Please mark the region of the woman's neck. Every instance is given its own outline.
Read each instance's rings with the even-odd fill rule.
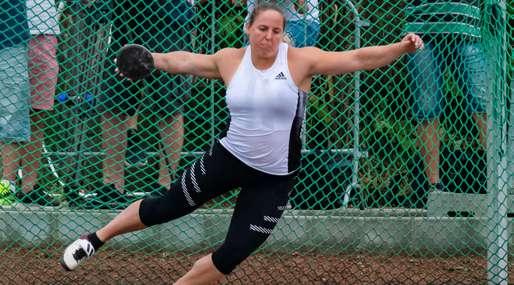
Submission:
[[[271,57],[267,57],[261,56],[256,53],[252,50],[251,59],[252,63],[256,69],[260,70],[264,70],[268,69],[273,66],[274,63],[278,55],[278,49],[276,54],[275,55]]]

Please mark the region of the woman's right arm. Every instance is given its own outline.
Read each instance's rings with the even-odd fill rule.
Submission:
[[[211,55],[199,54],[183,51],[173,51],[175,52],[163,53],[151,53],[154,61],[155,68],[171,74],[188,74],[201,77],[217,79],[221,78],[218,66],[218,62],[220,57],[220,52]]]

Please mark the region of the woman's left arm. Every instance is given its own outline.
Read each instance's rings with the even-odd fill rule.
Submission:
[[[419,49],[423,49],[423,42],[420,37],[414,34],[408,34],[399,42],[387,45],[367,47],[349,51],[339,52],[329,52],[314,48],[305,49],[306,54],[303,54],[311,60],[310,73],[313,75],[317,74],[336,75],[345,73],[349,73],[360,70],[372,70],[389,64],[404,54],[408,53],[412,53]]]

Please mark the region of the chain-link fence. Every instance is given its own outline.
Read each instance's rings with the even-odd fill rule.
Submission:
[[[386,67],[339,76],[315,76],[309,93],[302,149],[302,164],[285,213],[269,240],[224,281],[238,284],[510,284],[510,219],[514,214],[511,198],[513,161],[514,89],[511,48],[514,37],[514,7],[511,2],[488,0],[444,1],[299,0],[278,2],[286,9],[286,40],[297,47],[313,45],[326,50],[346,50],[398,41],[407,32],[419,33],[425,42],[425,48]],[[5,269],[0,284],[38,284],[97,283],[122,284],[171,283],[187,271],[196,259],[223,243],[238,190],[214,199],[189,216],[133,234],[117,237],[92,260],[73,273],[64,273],[57,264],[65,245],[80,235],[98,229],[132,201],[167,187],[227,129],[229,116],[224,99],[225,87],[222,81],[154,73],[149,81],[133,83],[116,75],[113,60],[119,48],[128,43],[139,43],[156,52],[183,50],[209,54],[225,47],[243,47],[248,43],[243,29],[248,10],[255,1],[117,0],[2,0],[0,6],[0,136],[2,143],[2,182],[0,189],[0,265]]]

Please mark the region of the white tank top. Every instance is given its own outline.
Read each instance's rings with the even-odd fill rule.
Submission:
[[[230,124],[226,136],[219,141],[230,152],[248,166],[269,174],[278,175],[286,175],[298,170],[300,160],[302,123],[305,113],[305,107],[306,93],[300,90],[293,81],[288,68],[287,55],[288,45],[281,42],[277,57],[271,67],[265,70],[259,70],[255,68],[251,60],[251,48],[247,46],[242,61],[227,88],[226,100],[230,115]]]

